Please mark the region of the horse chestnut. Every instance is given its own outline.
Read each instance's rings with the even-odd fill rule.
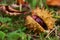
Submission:
[[[53,29],[55,21],[54,17],[53,19],[52,17],[50,13],[50,12],[47,11],[47,10],[36,8],[38,9],[33,10],[31,17],[29,14],[26,18],[26,24],[27,28],[34,31],[44,32],[51,31],[49,30]]]

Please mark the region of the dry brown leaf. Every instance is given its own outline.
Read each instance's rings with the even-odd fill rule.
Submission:
[[[47,5],[54,6],[60,6],[60,0],[46,0]]]

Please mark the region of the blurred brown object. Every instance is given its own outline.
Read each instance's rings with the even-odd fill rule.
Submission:
[[[60,7],[60,0],[46,0],[47,5],[52,6],[56,6]]]
[[[20,4],[24,4],[24,0],[17,0],[17,4],[20,5]]]
[[[0,0],[1,3],[2,0]]]
[[[16,10],[10,6],[6,6],[2,5],[0,7],[0,11],[1,11],[7,14],[12,15],[17,15],[21,14],[20,11]]]

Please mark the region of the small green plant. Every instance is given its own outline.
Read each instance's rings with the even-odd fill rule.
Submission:
[[[4,32],[0,31],[0,40],[4,40],[4,39],[6,35]]]

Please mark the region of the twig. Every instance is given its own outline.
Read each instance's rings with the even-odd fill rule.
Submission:
[[[50,37],[48,36],[57,28],[54,28],[47,34],[46,38]]]
[[[20,4],[20,11],[22,11],[22,4]]]
[[[48,38],[51,33],[55,30],[60,27],[60,26],[58,26],[54,28],[47,34],[46,38]]]
[[[57,27],[55,31],[55,36],[57,36]]]

